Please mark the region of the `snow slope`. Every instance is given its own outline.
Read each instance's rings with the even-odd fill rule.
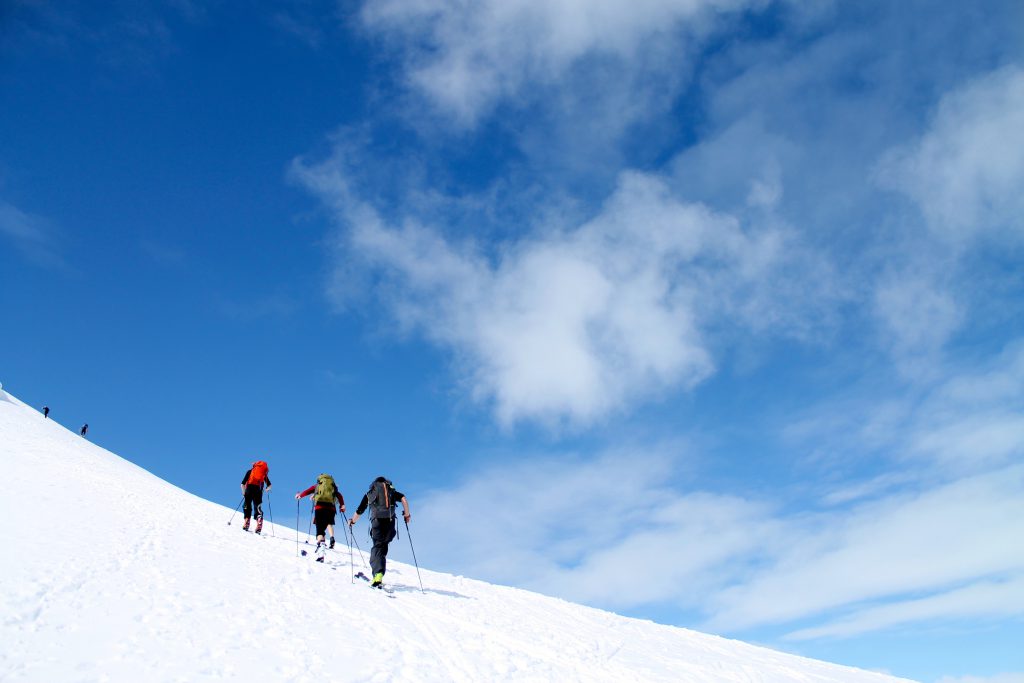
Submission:
[[[391,562],[387,579],[396,591],[391,597],[351,578],[348,549],[331,553],[326,567],[296,554],[296,531],[267,524],[263,538],[226,524],[232,510],[190,495],[69,431],[0,391],[0,471],[2,475],[0,550],[0,681],[210,681],[214,680],[465,681],[723,681],[878,682],[899,679],[789,655],[691,631],[628,618],[519,590],[423,570],[424,593],[420,592],[414,567]],[[292,499],[279,484],[278,521],[294,510]]]

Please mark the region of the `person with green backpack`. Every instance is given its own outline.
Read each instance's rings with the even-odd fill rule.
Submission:
[[[336,510],[335,502],[336,500],[342,513],[346,511],[344,499],[337,487],[333,478],[330,474],[323,473],[318,476],[316,484],[295,495],[296,501],[312,493],[314,505],[314,519],[317,535],[316,562],[324,562],[325,552],[328,546],[325,540],[325,531],[329,531],[329,548],[335,547],[334,529]]]

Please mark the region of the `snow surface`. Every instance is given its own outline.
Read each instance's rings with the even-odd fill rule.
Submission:
[[[0,550],[0,681],[210,681],[214,680],[483,681],[872,682],[905,680],[804,658],[680,628],[625,617],[520,590],[425,570],[421,594],[414,567],[390,562],[387,578],[395,593],[387,595],[352,577],[347,547],[330,553],[326,566],[297,555],[296,532],[288,527],[265,525],[263,537],[240,531],[240,515],[228,526],[232,510],[187,493],[69,431],[0,390],[0,471],[2,475]],[[278,494],[277,521],[294,510],[291,496]]]

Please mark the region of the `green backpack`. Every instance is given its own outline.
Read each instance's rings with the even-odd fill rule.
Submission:
[[[323,504],[334,504],[335,496],[337,489],[335,483],[331,475],[327,474],[321,474],[318,478],[315,492],[313,498],[316,503]]]

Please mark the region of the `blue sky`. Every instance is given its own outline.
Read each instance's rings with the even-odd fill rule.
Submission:
[[[1024,238],[1024,11],[1019,3],[716,0],[635,2],[375,0],[364,2],[162,2],[15,2],[0,10],[0,380],[8,390],[74,428],[88,420],[94,440],[198,495],[235,506],[238,478],[256,456],[270,461],[280,521],[293,515],[289,494],[328,469],[355,498],[376,474],[386,473],[412,500],[418,556],[430,566],[862,667],[943,683],[1024,680]]]

